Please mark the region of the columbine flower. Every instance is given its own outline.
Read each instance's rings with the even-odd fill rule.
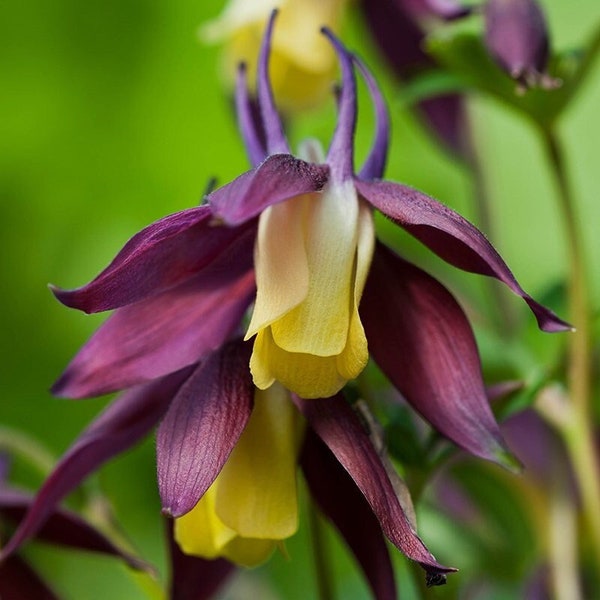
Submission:
[[[263,35],[265,26],[274,7],[278,7],[280,11],[277,30],[274,35],[271,51],[270,79],[279,107],[286,112],[295,111],[320,104],[328,97],[336,66],[335,53],[318,32],[321,26],[326,26],[337,32],[348,0],[234,0],[230,0],[219,17],[202,27],[200,33],[203,38],[212,42],[225,42],[223,62],[223,72],[233,82],[240,62],[247,63],[253,69]]]
[[[485,42],[490,53],[499,65],[514,79],[519,83],[518,91],[523,92],[529,87],[540,86],[549,90],[560,85],[560,81],[552,78],[546,72],[549,53],[548,31],[544,15],[540,6],[535,0],[488,0],[484,7],[485,29]]]
[[[32,509],[4,552],[12,551],[37,529],[51,507],[90,471],[146,434],[164,416],[158,434],[159,484],[164,511],[177,518],[174,535],[184,550],[207,557],[223,556],[242,564],[257,564],[297,527],[294,468],[299,461],[314,497],[351,546],[378,598],[394,598],[392,571],[382,532],[408,556],[424,567],[433,583],[447,570],[432,557],[416,534],[367,431],[340,392],[345,383],[361,373],[369,352],[397,388],[435,428],[469,452],[491,460],[509,461],[485,394],[475,342],[466,317],[453,297],[434,279],[375,241],[371,211],[376,207],[453,266],[497,278],[528,303],[543,330],[560,331],[569,327],[523,291],[499,255],[474,226],[430,197],[400,184],[379,181],[387,152],[389,124],[381,96],[369,72],[325,29],[342,65],[338,124],[324,161],[311,145],[302,160],[291,155],[273,101],[267,70],[273,22],[271,18],[259,59],[257,91],[260,116],[253,112],[242,67],[239,72],[237,98],[239,121],[253,168],[208,196],[206,204],[163,218],[132,238],[105,271],[89,284],[75,291],[53,290],[62,303],[90,312],[118,309],[81,350],[52,389],[59,395],[78,398],[129,388],[79,438],[41,490]],[[355,65],[365,78],[376,108],[377,128],[373,147],[358,175],[353,170],[353,139],[356,115]],[[238,337],[243,315],[254,300],[254,308],[245,343]]]

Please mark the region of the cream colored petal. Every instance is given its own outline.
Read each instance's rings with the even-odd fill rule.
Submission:
[[[358,308],[369,270],[373,255],[375,238],[373,219],[371,209],[361,201],[359,209],[359,223],[357,251],[352,313],[349,333],[346,347],[337,359],[337,368],[341,376],[349,380],[357,377],[367,364],[368,360],[368,348],[367,341],[359,315]]]
[[[174,536],[181,549],[184,553],[209,559],[213,559],[222,556],[224,547],[235,537],[236,533],[224,525],[215,512],[216,484],[215,482],[191,511],[182,517],[175,519]]]
[[[298,445],[296,420],[300,417],[286,390],[281,385],[275,384],[265,391],[257,390],[252,415],[243,433],[219,476],[215,509],[218,516],[226,525],[245,538],[270,539],[284,539],[295,533],[298,525],[296,474]]]
[[[350,324],[350,311],[352,304],[354,264],[356,255],[359,203],[353,183],[349,181],[342,185],[327,185],[321,194],[311,205],[307,217],[306,246],[309,274],[308,294],[302,303],[272,324],[273,337],[277,345],[290,352],[302,353],[325,357],[340,354],[346,346]]]
[[[258,235],[255,251],[255,264],[257,287],[257,295],[253,313],[246,336],[247,340],[260,329],[266,327],[275,320],[280,318],[304,300],[309,290],[309,272],[304,237],[304,224],[308,211],[315,194],[299,196],[268,208],[260,215]]]

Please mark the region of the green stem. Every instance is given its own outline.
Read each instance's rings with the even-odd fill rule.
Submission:
[[[10,455],[18,456],[25,459],[45,478],[55,466],[55,459],[51,452],[30,436],[20,431],[4,426],[0,426],[0,450],[4,450]]]
[[[564,222],[569,253],[570,278],[569,285],[570,316],[576,331],[571,335],[568,362],[568,381],[570,408],[568,417],[562,425],[561,430],[573,467],[581,496],[583,513],[590,536],[595,562],[600,568],[600,482],[598,478],[600,471],[594,441],[593,425],[594,421],[591,404],[592,374],[591,314],[583,240],[567,175],[565,162],[560,142],[554,130],[550,128],[541,131],[549,161],[555,176],[558,189],[558,196]]]
[[[331,567],[329,563],[324,529],[322,519],[318,511],[313,502],[309,499],[308,506],[308,517],[312,541],[313,554],[318,592],[318,596],[319,600],[334,600],[334,594],[333,583],[330,576],[332,572]]]

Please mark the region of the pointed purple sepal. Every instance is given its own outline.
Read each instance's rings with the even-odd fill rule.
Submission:
[[[235,225],[245,222],[259,214],[269,206],[303,194],[319,191],[326,184],[329,174],[329,169],[327,165],[312,164],[296,158],[289,154],[277,154],[269,157],[255,169],[251,170],[209,195],[209,201],[213,213],[229,225]]]
[[[540,329],[547,332],[556,332],[573,330],[569,324],[557,317],[554,313],[531,298],[521,287],[502,258],[480,231],[456,212],[423,193],[401,184],[386,182],[368,182],[356,180],[356,188],[367,201],[419,240],[435,253],[450,264],[466,271],[494,277],[504,283],[517,295],[524,299],[536,317]]]
[[[238,327],[244,312],[253,299],[255,292],[254,274],[251,270],[255,230],[248,230],[233,246],[209,267],[180,285],[159,295],[119,309],[102,325],[82,348],[52,388],[55,395],[72,398],[92,397],[147,382],[197,362],[221,345]]]
[[[99,417],[86,428],[75,442],[63,456],[37,493],[30,509],[13,536],[0,553],[0,560],[11,554],[27,540],[36,534],[64,497],[79,485],[84,478],[109,459],[132,446],[152,429],[164,414],[171,400],[190,373],[191,369],[186,369],[156,381],[133,389],[125,393],[112,402]]]
[[[365,498],[348,473],[314,432],[308,428],[300,460],[302,468],[312,496],[323,512],[332,522],[342,535],[363,571],[376,600],[395,600],[397,596],[393,569],[387,547],[378,521]]]
[[[400,258],[382,245],[378,243],[360,307],[361,318],[369,343],[370,352],[375,361],[395,386],[418,412],[441,433],[466,450],[478,456],[512,466],[515,461],[508,461],[509,455],[489,405],[482,378],[480,361],[474,337],[466,316],[452,296],[441,284],[421,270]]]
[[[171,571],[170,578],[170,600],[210,600],[235,571],[235,566],[231,563],[224,559],[209,560],[184,554],[179,547],[173,536],[173,523],[170,519],[166,524]]]
[[[142,230],[129,241],[105,270],[89,284],[73,290],[64,290],[50,286],[59,301],[68,306],[92,313],[115,309],[158,294],[180,283],[209,264],[239,237],[243,230],[214,226],[212,214],[208,206],[200,206],[165,217]]]
[[[40,541],[56,545],[66,546],[75,549],[96,552],[111,555],[120,558],[133,568],[154,573],[154,569],[146,562],[117,547],[100,532],[75,513],[71,511],[55,508],[36,534],[36,538]],[[35,500],[34,496],[9,488],[0,488],[0,515],[5,519],[18,523],[25,517]]]
[[[158,482],[164,513],[170,516],[179,517],[191,510],[214,481],[234,447],[250,416],[253,404],[254,390],[249,369],[251,345],[238,341],[227,345],[207,358],[193,373],[174,399],[158,430],[157,443]]]
[[[369,437],[355,414],[342,396],[339,394],[330,398],[305,400],[295,397],[294,400],[312,428],[323,441],[352,478],[364,496],[378,520],[385,535],[409,558],[419,563],[426,571],[428,580],[435,582],[437,577],[443,578],[444,574],[456,570],[444,566],[436,561],[412,528],[403,510],[384,467]]]

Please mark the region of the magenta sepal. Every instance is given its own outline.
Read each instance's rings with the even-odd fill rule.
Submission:
[[[489,405],[482,377],[480,360],[472,330],[464,313],[452,295],[438,282],[423,271],[400,258],[382,244],[378,243],[360,307],[361,319],[366,332],[372,357],[389,379],[415,409],[442,434],[466,450],[480,457],[505,463],[509,454]]]
[[[368,202],[411,234],[448,263],[463,270],[493,277],[504,283],[517,295],[524,299],[534,314],[541,329],[547,332],[556,332],[572,330],[571,326],[559,318],[551,311],[538,303],[522,289],[504,261],[487,239],[477,228],[457,213],[441,203],[423,193],[402,184],[382,181],[367,182],[356,179],[355,184],[358,191]]]
[[[365,498],[348,473],[318,436],[309,428],[307,432],[300,459],[301,466],[312,496],[321,510],[340,532],[362,569],[376,600],[395,600],[397,596],[393,569],[385,539],[378,521]]]
[[[251,414],[254,396],[254,388],[248,366],[252,345],[237,341],[228,344],[207,358],[192,374],[176,395],[158,430],[157,441],[158,480],[164,515],[179,517],[191,510],[214,481],[237,442]]]
[[[243,236],[211,266],[178,286],[159,295],[119,309],[101,326],[81,349],[52,388],[54,395],[72,398],[92,397],[147,382],[199,361],[206,355],[221,346],[238,328],[244,313],[254,297],[255,286],[252,262],[254,231],[249,231]]]
[[[457,570],[440,564],[427,549],[411,526],[395,493],[386,471],[367,433],[356,415],[340,393],[332,398],[304,400],[294,396],[294,400],[312,428],[331,451],[342,466],[349,474],[364,496],[378,520],[385,535],[404,555],[420,564],[426,572],[429,580],[438,581],[444,574]]]

